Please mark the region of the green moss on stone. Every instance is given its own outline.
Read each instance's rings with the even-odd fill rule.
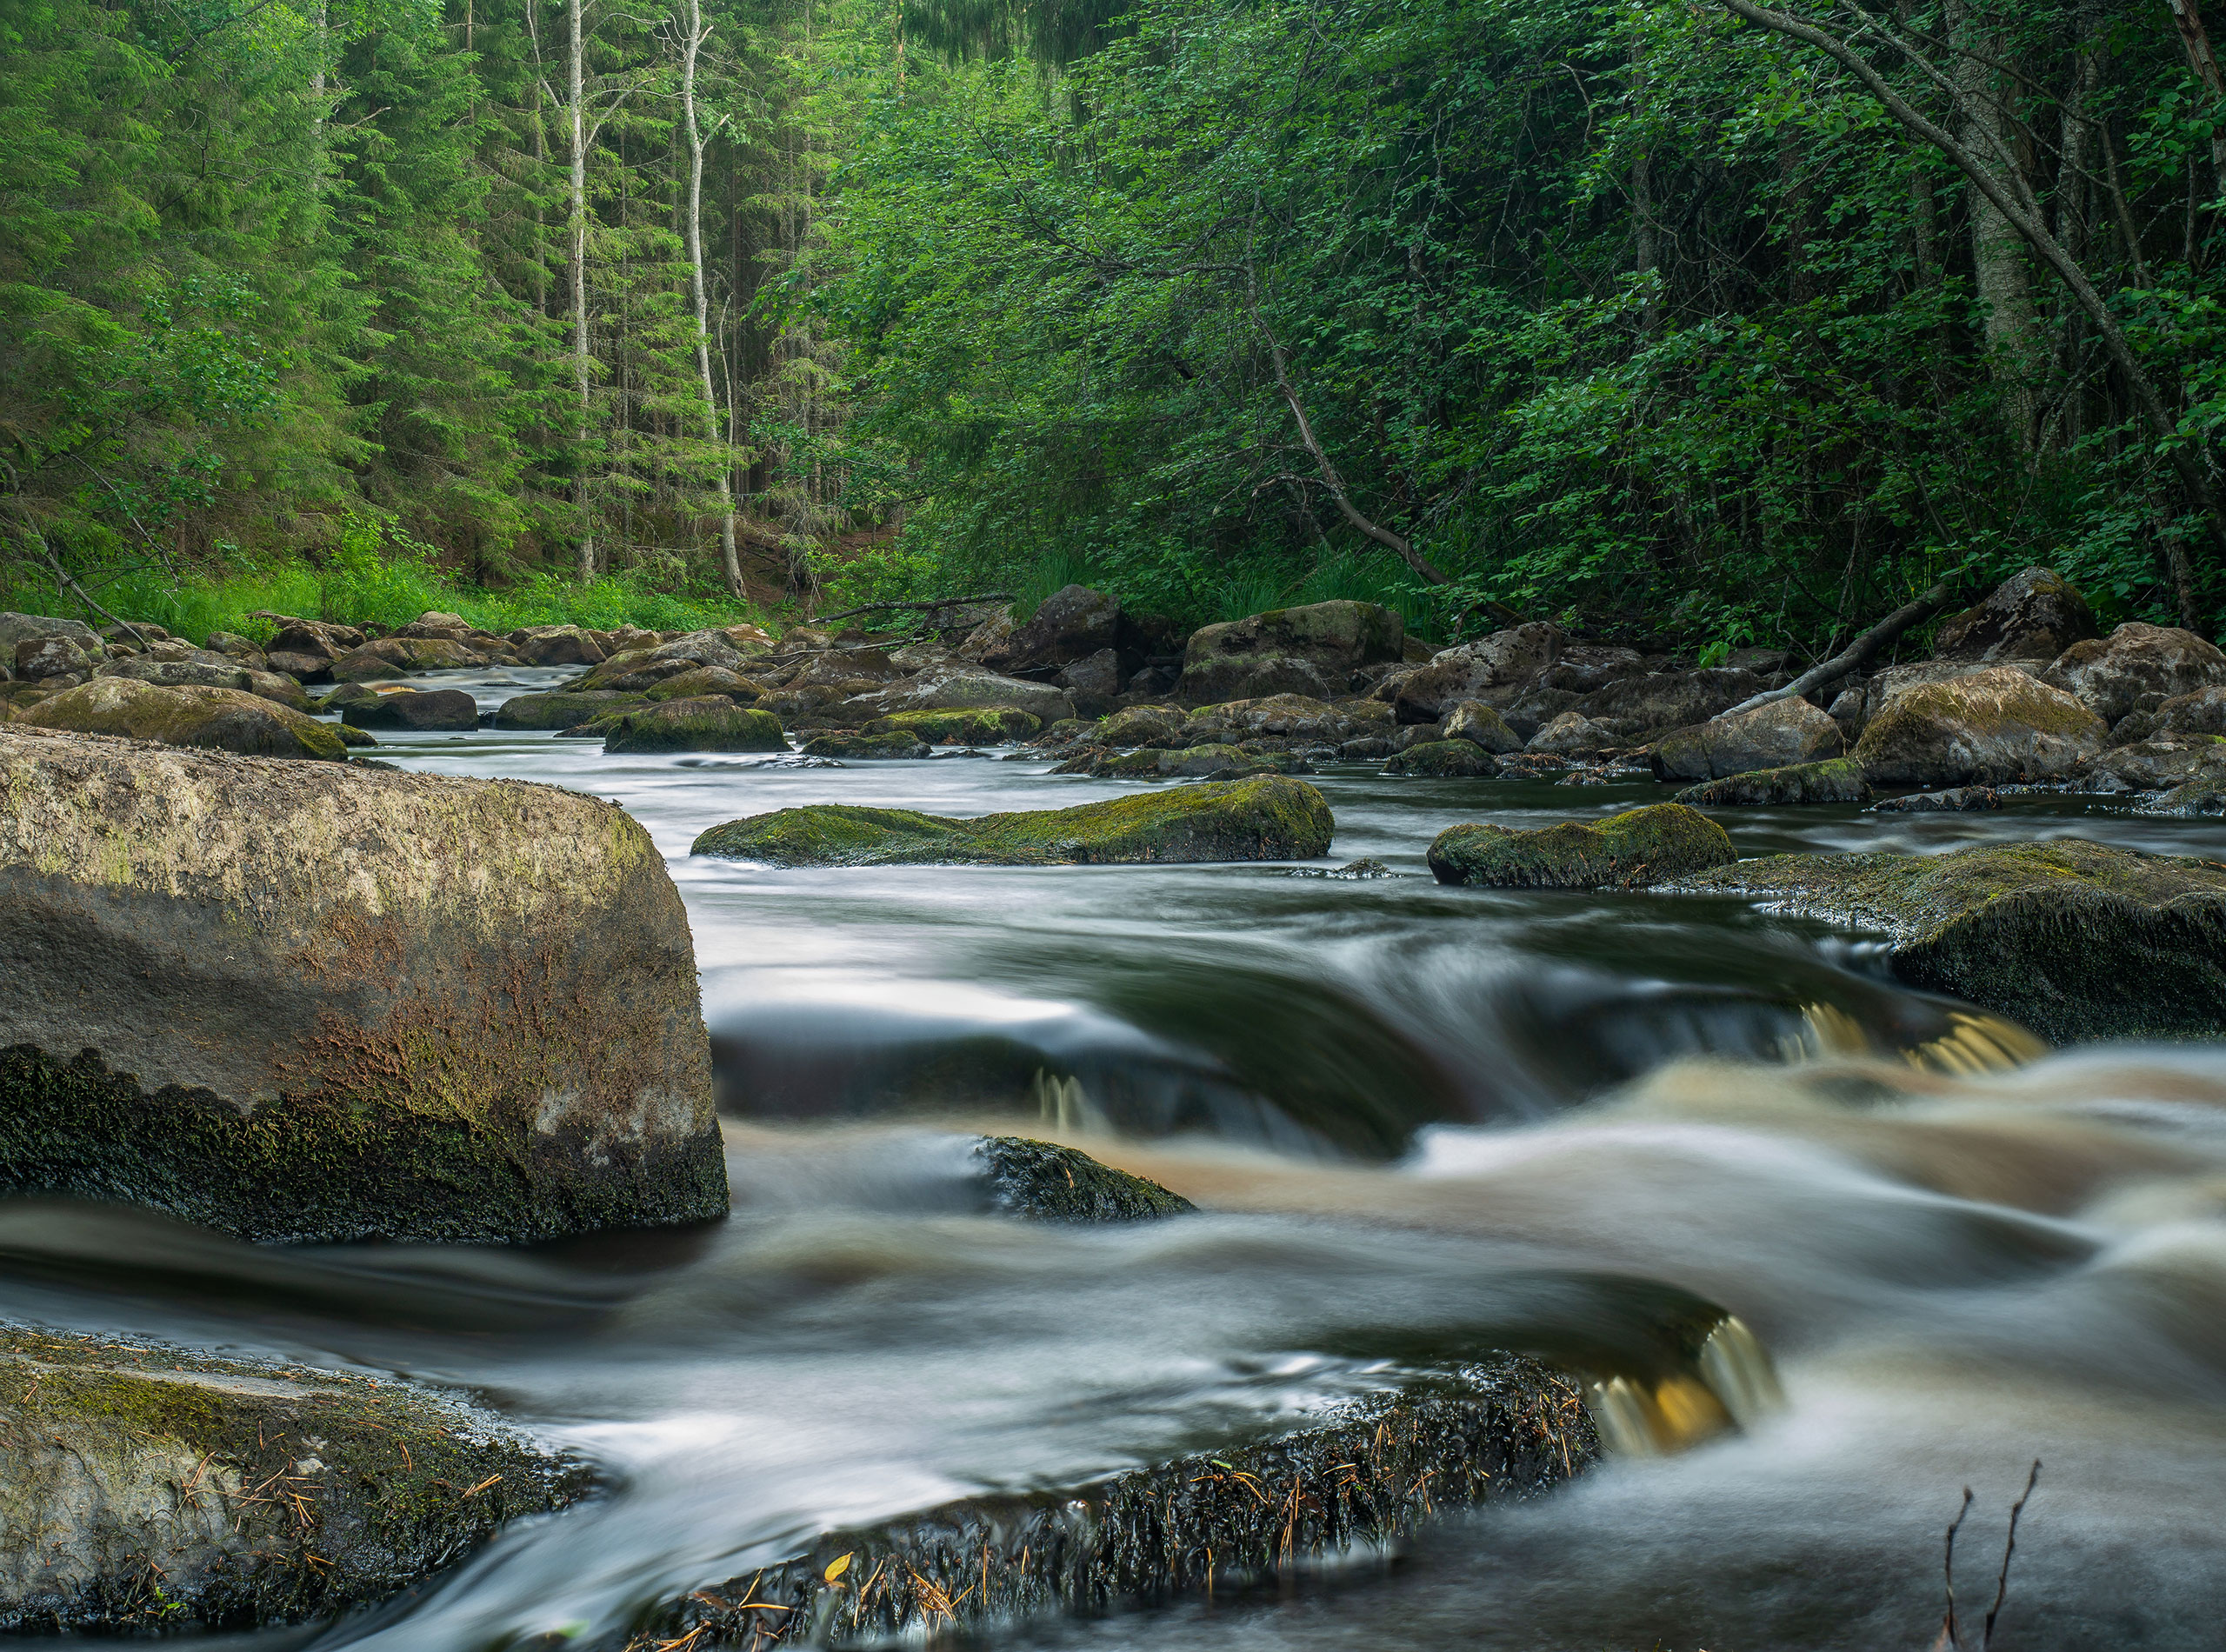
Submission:
[[[636,755],[681,752],[776,752],[789,749],[781,721],[769,710],[741,708],[724,696],[705,696],[670,701],[596,721],[603,731],[606,755]]]
[[[803,756],[852,760],[923,759],[930,756],[930,748],[916,736],[899,729],[883,731],[832,730],[816,735],[800,748]]]
[[[165,745],[226,751],[240,755],[344,762],[347,747],[335,728],[291,708],[243,690],[194,685],[159,687],[122,677],[100,677],[43,698],[17,720],[31,726],[78,733],[111,735]]]
[[[1869,795],[1860,763],[1850,756],[1742,774],[1692,786],[1678,793],[1674,802],[1695,807],[1759,807],[1861,803]]]
[[[1077,1149],[1019,1137],[983,1137],[975,1151],[992,1206],[1004,1213],[1043,1221],[1113,1222],[1159,1218],[1194,1211],[1192,1202],[1143,1178],[1107,1166]]]
[[[1498,761],[1481,746],[1465,738],[1421,743],[1393,756],[1386,764],[1385,773],[1421,776],[1478,778],[1496,776],[1501,771]]]
[[[1310,859],[1326,852],[1334,826],[1327,804],[1316,787],[1287,776],[1270,776],[1142,794],[1064,809],[1006,813],[967,819],[848,805],[814,805],[740,819],[712,828],[696,839],[691,852],[790,866],[923,863],[1048,864]]]
[[[1729,836],[1720,826],[1686,805],[1672,802],[1619,814],[1594,824],[1568,822],[1542,830],[1518,831],[1489,824],[1459,824],[1440,834],[1429,849],[1428,863],[1439,882],[1505,887],[1578,889],[1636,888],[1666,881],[1735,859]]]
[[[649,704],[646,696],[608,690],[560,690],[516,696],[504,702],[496,711],[493,726],[498,729],[525,730],[552,730],[570,729],[600,716],[614,716]]]
[[[871,721],[864,726],[867,733],[904,732],[933,744],[981,745],[1007,743],[1024,740],[1036,734],[1043,727],[1040,717],[1009,707],[906,711]]]

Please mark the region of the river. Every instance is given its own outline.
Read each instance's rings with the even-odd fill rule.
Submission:
[[[1746,1429],[1669,1456],[1619,1455],[1553,1495],[1445,1522],[1407,1551],[1256,1595],[1001,1632],[999,1642],[1093,1652],[1294,1652],[1472,1646],[1511,1651],[1926,1648],[1941,1622],[1941,1535],[1971,1487],[1958,1589],[1989,1603],[2009,1507],[2039,1458],[1996,1649],[2216,1648],[2226,1617],[2226,1047],[2087,1049],[2031,1060],[2017,1031],[1894,985],[1871,945],[1723,900],[1439,889],[1422,861],[1433,834],[1463,819],[1535,824],[1659,799],[1656,788],[1388,778],[1364,764],[1322,773],[1337,838],[1315,874],[1368,856],[1395,875],[1355,881],[1254,866],[779,870],[689,857],[704,827],[783,805],[833,800],[965,814],[1083,802],[1130,789],[996,755],[835,767],[738,756],[605,758],[596,743],[485,730],[381,740],[404,768],[547,781],[618,801],[653,833],[689,907],[718,1071],[735,1211],[716,1227],[505,1249],[378,1246],[256,1249],[147,1215],[29,1201],[0,1204],[0,1314],[407,1376],[462,1389],[597,1464],[610,1489],[570,1512],[521,1523],[445,1578],[346,1622],[196,1642],[235,1652],[350,1647],[402,1652],[614,1644],[649,1607],[792,1552],[814,1534],[983,1490],[1062,1485],[1275,1423],[1396,1377],[1416,1351],[1487,1346],[1516,1319],[1579,1338],[1616,1311],[1603,1276],[1667,1282],[1736,1313],[1774,1357],[1784,1403]],[[2226,825],[2137,819],[2082,799],[2029,799],[1990,816],[1882,816],[1833,808],[1722,816],[1743,854],[2083,835],[2138,848],[2226,856]],[[1053,1133],[1196,1198],[1208,1215],[1133,1227],[1063,1229],[982,1215],[968,1175],[966,1137],[984,1125]],[[463,680],[489,704],[563,673]]]

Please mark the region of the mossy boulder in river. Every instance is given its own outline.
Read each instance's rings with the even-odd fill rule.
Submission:
[[[243,690],[197,686],[159,687],[123,677],[103,676],[43,697],[17,720],[32,727],[84,734],[110,735],[161,744],[273,757],[344,761],[346,747],[334,729],[300,711]]]
[[[1213,743],[1174,749],[1146,748],[1110,754],[1098,747],[1059,765],[1053,773],[1085,773],[1096,777],[1138,779],[1191,778],[1237,778],[1251,773],[1311,773],[1307,763],[1283,752],[1257,752],[1229,743]]]
[[[0,1327],[0,1629],[15,1631],[163,1634],[198,1625],[234,1629],[318,1618],[391,1594],[450,1562],[510,1520],[563,1505],[583,1490],[584,1475],[474,1409],[418,1389],[357,1376],[203,1356],[163,1349]]]
[[[524,730],[556,730],[572,728],[600,716],[615,715],[649,704],[645,696],[610,690],[561,690],[517,696],[503,703],[495,714],[492,725],[497,729]]]
[[[993,1209],[1038,1221],[1109,1222],[1154,1219],[1194,1211],[1192,1202],[1142,1177],[1109,1167],[1077,1149],[1025,1138],[995,1136],[983,1138],[975,1149],[983,1182]]]
[[[470,730],[478,726],[478,713],[474,696],[460,689],[370,696],[344,705],[341,713],[344,725],[357,728],[429,731]]]
[[[724,696],[706,696],[670,701],[598,719],[607,755],[636,755],[681,752],[780,752],[789,749],[780,720],[768,710],[742,708]]]
[[[786,866],[932,863],[989,864],[1076,864],[1310,859],[1327,852],[1334,824],[1322,793],[1305,782],[1278,775],[1229,783],[1209,783],[1055,810],[1012,812],[962,820],[907,810],[831,804],[789,809],[730,822],[707,830],[696,840],[691,852]]]
[[[2015,1019],[2055,1042],[2108,1037],[2216,1037],[2226,1024],[2226,869],[2208,861],[2152,856],[2072,838],[2041,843],[1972,847],[1935,856],[1875,853],[1832,856],[1779,856],[1744,861],[1683,880],[1682,889],[1758,896],[1776,909],[1891,936],[1893,971],[1910,985],[1956,996]]]
[[[2049,779],[2067,776],[2083,760],[2102,749],[2107,729],[2103,719],[2071,696],[2009,666],[1998,666],[1952,680],[1933,683],[1897,694],[1868,723],[1853,754],[1873,787],[1923,789]]]
[[[1852,758],[1839,758],[1740,774],[1689,787],[1677,794],[1675,802],[1695,807],[1756,807],[1863,803],[1870,794],[1860,764]]]
[[[1839,756],[1844,744],[1838,725],[1826,712],[1796,697],[1767,703],[1743,712],[1728,713],[1662,737],[1650,756],[1657,781],[1697,782],[1818,762]]]
[[[874,719],[864,725],[867,733],[903,732],[930,744],[984,745],[1007,743],[1028,739],[1043,727],[1040,717],[1009,706],[907,711]]]
[[[250,1240],[520,1242],[601,1228],[699,1221],[725,1213],[725,1180],[690,933],[678,896],[646,830],[612,804],[547,786],[243,758],[29,729],[17,723],[0,736],[0,1193],[47,1192],[145,1205]]]
[[[1496,758],[1483,747],[1464,738],[1418,743],[1393,756],[1384,767],[1387,774],[1437,777],[1481,778],[1496,776],[1502,768]]]
[[[837,759],[885,760],[923,760],[933,755],[930,746],[916,736],[898,729],[880,732],[838,730],[817,734],[801,747],[803,756]]]
[[[1569,821],[1541,830],[1520,831],[1490,824],[1458,824],[1438,835],[1427,854],[1430,868],[1441,883],[1579,889],[1643,887],[1734,860],[1735,853],[1723,829],[1688,806],[1673,802],[1622,813],[1591,824]]]

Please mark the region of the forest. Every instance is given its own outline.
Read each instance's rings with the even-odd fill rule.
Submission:
[[[1191,623],[1342,596],[1381,601],[1441,640],[1530,618],[1715,657],[1754,644],[1820,656],[1941,579],[1971,590],[2038,561],[2076,581],[2108,619],[2226,625],[2225,350],[2226,84],[2195,0],[0,0],[0,596],[34,611],[179,613],[211,591],[314,586],[333,620],[452,589],[550,617],[647,604],[798,616],[865,602],[1003,592],[1027,603],[1076,580]]]

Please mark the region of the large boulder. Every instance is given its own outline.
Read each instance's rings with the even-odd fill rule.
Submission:
[[[2011,666],[2002,666],[1910,689],[1892,699],[1867,725],[1853,753],[1871,785],[1883,789],[1923,789],[2060,778],[2102,749],[2107,729],[2102,718],[2075,698]]]
[[[1525,739],[1513,729],[1495,708],[1476,700],[1461,702],[1444,720],[1444,734],[1447,740],[1466,741],[1493,755],[1503,755],[1523,749]]]
[[[2181,736],[2164,734],[2123,746],[2114,746],[2084,760],[2073,772],[2072,780],[2083,788],[2102,792],[2167,790],[2196,779],[2226,772],[2226,743],[2209,735]]]
[[[193,1628],[236,1629],[322,1618],[383,1597],[451,1563],[510,1520],[563,1506],[586,1490],[586,1475],[481,1410],[413,1387],[354,1374],[217,1357],[134,1342],[0,1326],[0,1380],[8,1386],[8,1426],[0,1431],[0,1622],[17,1633],[160,1635]]]
[[[1556,661],[1564,646],[1563,634],[1553,624],[1538,621],[1441,650],[1426,665],[1400,678],[1394,699],[1398,721],[1406,723],[1436,723],[1463,701],[1478,698],[1488,689],[1529,683]]]
[[[1673,801],[1696,808],[1747,807],[1857,803],[1866,801],[1870,793],[1859,763],[1850,757],[1840,757],[1775,769],[1751,771],[1691,786],[1678,793]]]
[[[0,611],[0,657],[12,657],[20,643],[51,637],[63,638],[82,652],[98,657],[103,650],[103,640],[90,626],[81,621],[30,615],[10,611]]]
[[[93,671],[105,657],[104,649],[83,647],[75,638],[58,635],[24,638],[15,644],[12,653],[12,673],[18,679],[34,682],[63,677],[80,677]]]
[[[1464,739],[1420,742],[1391,756],[1385,765],[1385,774],[1430,777],[1486,778],[1498,776],[1502,768],[1496,757],[1481,746]]]
[[[742,703],[751,703],[764,696],[762,686],[751,679],[723,667],[696,665],[659,681],[646,691],[652,701],[719,695]]]
[[[477,703],[471,694],[457,689],[381,695],[345,705],[341,715],[344,724],[357,728],[422,731],[452,731],[477,729],[478,723]]]
[[[1120,636],[1121,605],[1116,597],[1079,584],[1070,584],[1047,597],[1031,617],[1010,634],[1000,662],[1002,670],[1015,676],[1049,675],[1103,651],[1116,649]]]
[[[1404,624],[1396,612],[1374,604],[1352,601],[1335,601],[1270,611],[1201,629],[1190,636],[1173,697],[1191,705],[1294,694],[1325,701],[1352,691],[1356,675],[1365,666],[1398,662],[1404,648]]]
[[[1621,813],[1592,824],[1569,821],[1541,830],[1516,830],[1491,824],[1458,824],[1439,834],[1428,850],[1428,864],[1440,883],[1575,889],[1647,887],[1729,862],[1736,857],[1724,829],[1689,806],[1672,802]]]
[[[644,696],[610,690],[561,690],[517,696],[504,701],[493,716],[494,728],[520,730],[550,730],[569,729],[598,717],[645,706],[650,703]]]
[[[2040,843],[1972,847],[1932,856],[1880,853],[1778,856],[1745,861],[1684,880],[1686,890],[1743,894],[1766,899],[1771,907],[1892,937],[1892,970],[1912,986],[1962,998],[2018,1021],[2054,1042],[2109,1037],[2215,1038],[2226,1021],[2226,869],[2207,861],[2151,856],[2069,837]]]
[[[1943,660],[1990,663],[2016,661],[2050,662],[2075,644],[2097,635],[2093,612],[2081,592],[2052,570],[2036,566],[2026,569],[2001,584],[1978,604],[1942,622],[1936,635],[1935,656]]]
[[[604,651],[587,632],[574,623],[526,627],[510,633],[509,640],[516,649],[521,664],[530,666],[596,665],[605,659]]]
[[[1327,852],[1334,824],[1326,803],[1315,786],[1287,776],[1266,776],[1230,783],[1207,783],[1054,810],[1021,811],[962,820],[905,810],[830,804],[784,809],[713,826],[696,839],[691,852],[786,866],[932,863],[1003,864],[1077,864],[1311,859]]]
[[[2157,702],[2226,684],[2226,654],[2187,629],[2129,623],[2117,627],[2107,639],[2091,639],[2074,644],[2056,659],[2043,676],[2045,682],[2074,696],[2110,723],[2141,708],[2140,702],[2154,695]]]
[[[1270,740],[1290,744],[1334,744],[1368,734],[1389,734],[1392,728],[1390,709],[1375,703],[1349,701],[1336,706],[1303,695],[1285,694],[1206,705],[1195,709],[1184,723],[1178,743],[1186,744],[1225,743]]]
[[[343,761],[346,749],[337,734],[328,725],[288,706],[240,689],[190,685],[163,689],[127,677],[101,676],[43,698],[17,720],[37,728],[85,734],[111,735],[163,744],[273,757]]]
[[[1714,718],[1706,723],[1672,733],[1656,743],[1650,759],[1657,781],[1690,783],[1812,763],[1839,756],[1843,740],[1836,723],[1824,711],[1799,698],[1790,698]]]
[[[1765,689],[1768,685],[1755,673],[1738,668],[1717,667],[1680,672],[1653,672],[1620,678],[1588,695],[1570,708],[1588,721],[1596,723],[1635,744],[1646,736],[1708,722]]]
[[[1550,756],[1582,758],[1623,749],[1630,743],[1625,736],[1574,710],[1564,711],[1539,729],[1526,743],[1526,750]]]
[[[0,1189],[140,1203],[250,1240],[325,1242],[370,1238],[510,1243],[596,1229],[710,1220],[726,1210],[724,1173],[687,917],[650,835],[615,805],[547,786],[230,756],[45,733],[12,723],[0,736]]]
[[[606,755],[638,755],[683,752],[782,752],[789,749],[780,719],[766,710],[742,708],[723,695],[656,703],[605,721],[603,749]]]
[[[97,669],[97,676],[126,677],[156,686],[170,688],[195,686],[233,689],[307,711],[310,698],[291,677],[235,663],[217,657],[192,660],[164,661],[133,658],[108,661]]]
[[[1046,724],[1073,717],[1076,710],[1070,698],[1058,688],[963,666],[926,669],[912,678],[860,696],[859,709],[865,720],[910,711],[940,709],[1015,709],[1032,715]]]

